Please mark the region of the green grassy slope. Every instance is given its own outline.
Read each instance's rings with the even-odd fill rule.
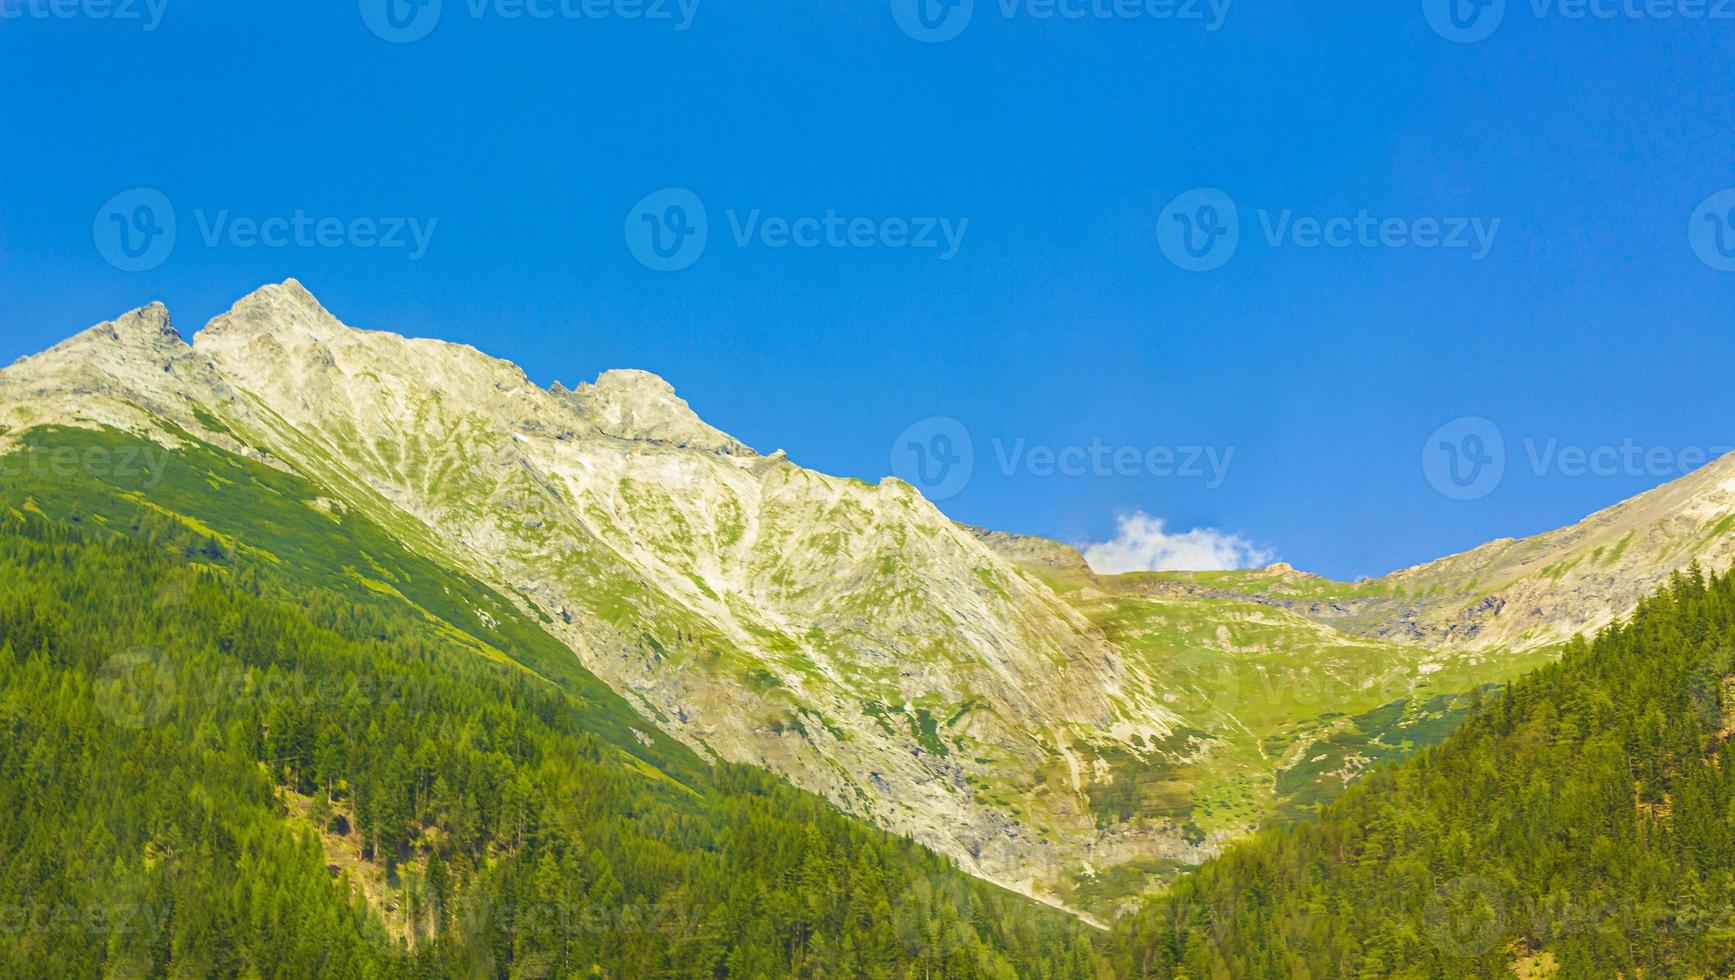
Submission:
[[[358,604],[417,615],[455,642],[485,657],[509,661],[554,684],[581,706],[591,728],[612,744],[671,772],[690,773],[700,764],[687,749],[643,721],[629,705],[504,596],[472,578],[407,551],[365,515],[332,507],[317,487],[299,477],[188,440],[175,452],[123,432],[45,426],[23,434],[24,447],[3,459],[5,500],[16,513],[30,512],[91,527],[123,531],[141,515],[165,515],[223,548],[277,571],[286,581],[328,589]]]
[[[1090,620],[1162,694],[1165,706],[1184,719],[1184,729],[1143,755],[1098,751],[1100,778],[1089,787],[1093,808],[1104,829],[1140,819],[1166,820],[1179,827],[1199,852],[1131,863],[1110,873],[1077,878],[1074,902],[1100,905],[1137,891],[1141,873],[1170,880],[1219,846],[1264,826],[1311,818],[1361,774],[1439,742],[1465,717],[1473,691],[1502,683],[1552,659],[1558,651],[1543,648],[1519,655],[1443,652],[1341,632],[1288,604],[1324,600],[1335,584],[1313,576],[1275,575],[1263,571],[1103,576],[1028,566]]]

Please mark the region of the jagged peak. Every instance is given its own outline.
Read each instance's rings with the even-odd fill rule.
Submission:
[[[289,278],[281,283],[264,285],[238,300],[228,311],[212,319],[194,338],[194,345],[230,336],[267,334],[276,337],[292,335],[327,337],[347,328],[332,314],[297,279]]]
[[[445,341],[410,339],[399,334],[348,327],[328,311],[301,283],[293,278],[255,290],[195,335],[194,347],[227,371],[269,371],[280,378],[285,374],[270,365],[334,365],[349,357],[372,357],[382,374],[396,377],[410,351],[421,352],[408,360],[420,366],[400,380],[413,385],[430,381],[415,372],[427,368],[425,357],[434,357],[449,392],[469,384],[497,389],[529,384],[523,370],[511,362],[491,357],[469,346]],[[594,431],[610,437],[740,456],[757,455],[742,443],[703,422],[665,379],[643,370],[609,370],[594,381],[569,390],[556,381],[548,392]]]
[[[297,278],[289,277],[282,282],[265,284],[237,301],[231,311],[258,307],[271,308],[289,307],[322,315],[326,319],[336,319]]]
[[[161,301],[154,301],[144,306],[134,309],[113,320],[94,325],[57,346],[62,347],[81,342],[107,342],[133,347],[142,346],[154,348],[166,346],[185,346],[184,342],[172,323],[168,309]]]
[[[14,363],[20,365],[72,355],[100,356],[98,352],[109,349],[117,353],[138,352],[152,354],[178,354],[186,351],[187,345],[173,325],[167,307],[158,300],[112,319],[93,325],[40,353],[18,359]]]
[[[605,435],[628,440],[662,443],[730,455],[749,456],[757,454],[741,442],[705,423],[662,377],[644,370],[616,369],[603,372],[594,383],[581,383],[571,390],[556,382],[549,390]]]

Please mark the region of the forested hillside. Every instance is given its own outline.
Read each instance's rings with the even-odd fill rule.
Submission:
[[[1437,748],[1360,781],[1316,823],[1262,835],[1180,881],[1170,895],[1117,930],[1117,973],[1143,977],[1690,977],[1729,976],[1735,969],[1735,706],[1730,675],[1735,647],[1735,579],[1703,576],[1696,568],[1644,603],[1625,624],[1571,645],[1563,659],[1480,701],[1471,719]]]
[[[711,766],[643,730],[642,758],[602,737],[627,708],[590,703],[511,657],[493,656],[448,622],[382,592],[376,602],[306,583],[269,558],[141,506],[127,521],[86,510],[52,521],[13,478],[0,524],[0,822],[0,972],[38,977],[371,976],[1093,976],[1098,965],[1084,928],[1063,915],[964,876],[927,850],[851,820],[756,769]]]
[[[1735,970],[1735,582],[1692,571],[1643,604],[1626,624],[1570,646],[1562,660],[1470,704],[1470,720],[1439,746],[1357,782],[1314,823],[1270,831],[1181,879],[1166,898],[1120,924],[1107,943],[1073,918],[969,877],[926,849],[858,822],[756,768],[713,765],[669,738],[593,675],[506,595],[407,550],[366,517],[330,502],[297,476],[194,446],[152,460],[144,441],[110,432],[41,430],[0,465],[0,861],[0,976],[943,977],[1726,976]]]
[[[765,770],[856,818],[934,849],[974,876],[1106,923],[1259,829],[1313,816],[1355,779],[1443,739],[1468,712],[1470,690],[1501,684],[1557,657],[1567,637],[1608,624],[1694,559],[1723,570],[1735,554],[1735,463],[1719,461],[1577,524],[1521,541],[1505,541],[1379,579],[1337,583],[1290,567],[1101,575],[1065,544],[959,526],[906,481],[839,478],[757,450],[709,424],[660,376],[616,369],[573,387],[534,384],[524,369],[467,345],[347,326],[293,278],[257,289],[184,340],[160,302],[137,309],[0,370],[0,484],[53,520],[112,530],[141,513],[157,514],[292,584],[430,623],[453,650],[516,665],[558,687],[600,741],[680,781],[700,754]]]

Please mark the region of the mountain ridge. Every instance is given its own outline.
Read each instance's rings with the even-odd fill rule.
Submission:
[[[827,476],[760,453],[705,423],[665,380],[643,371],[610,371],[576,387],[533,385],[522,369],[466,345],[345,326],[294,279],[260,288],[183,341],[161,303],[139,308],[0,371],[0,452],[42,425],[111,426],[175,447],[200,442],[302,476],[391,531],[405,546],[498,588],[654,723],[705,755],[766,767],[845,810],[940,849],[973,873],[1043,900],[1102,915],[1290,807],[1327,797],[1365,768],[1410,751],[1453,717],[1450,697],[1549,657],[1561,623],[1529,614],[1538,603],[1589,629],[1636,584],[1598,605],[1575,592],[1616,575],[1640,581],[1675,559],[1727,563],[1728,535],[1671,550],[1650,527],[1726,506],[1724,485],[1635,511],[1652,524],[1618,520],[1519,551],[1516,558],[1587,553],[1561,573],[1488,583],[1488,562],[1458,555],[1376,580],[1342,584],[1281,568],[1235,573],[1097,575],[1066,545],[955,524],[902,480],[873,483]],[[1606,537],[1624,529],[1635,536],[1611,564]],[[1492,595],[1497,584],[1519,599],[1475,612]],[[1466,613],[1499,626],[1452,629]],[[1600,544],[1599,563],[1572,572]]]
[[[584,413],[585,385],[563,398],[530,384],[519,369],[463,347],[344,328],[294,282],[258,291],[183,344],[76,352],[58,350],[7,368],[0,391],[28,390],[36,399],[5,398],[7,415],[24,427],[49,421],[115,424],[174,444],[151,420],[165,417],[201,440],[309,474],[349,503],[369,511],[426,553],[444,551],[551,615],[551,628],[652,717],[703,749],[788,772],[796,762],[835,800],[876,787],[887,809],[919,813],[916,818],[881,815],[884,823],[933,838],[935,818],[964,776],[946,756],[919,719],[933,716],[900,691],[892,651],[899,628],[931,643],[956,622],[1007,621],[1012,640],[985,634],[973,638],[985,655],[953,659],[1008,717],[981,721],[1004,751],[1057,761],[1066,738],[1040,745],[1018,732],[1056,714],[1095,729],[1120,725],[1161,737],[1170,719],[1152,702],[1122,712],[1111,704],[1121,682],[1106,643],[1091,640],[1069,610],[994,567],[1004,586],[953,595],[957,616],[909,592],[888,596],[911,614],[889,632],[871,622],[850,592],[815,604],[770,582],[790,545],[807,566],[836,565],[844,551],[857,553],[854,592],[872,585],[876,551],[920,563],[994,562],[897,480],[874,487],[808,473],[777,457],[748,456],[664,403],[650,418],[614,410],[617,385],[673,391],[645,375],[607,374],[587,390],[594,413]],[[758,712],[775,714],[829,744],[826,718],[799,719],[821,698],[808,687],[841,669],[855,670],[867,658],[874,699],[854,710],[880,746],[876,763],[849,780],[818,746],[789,746],[777,718],[740,718]],[[788,644],[790,631],[823,628],[855,651],[847,661],[772,664],[756,656],[724,684],[691,684],[695,648],[726,659],[731,648]],[[703,550],[639,548],[638,539],[707,516],[712,546],[736,552],[735,568],[725,569]],[[970,863],[995,862],[994,836],[1018,838],[1017,822],[946,815],[950,833],[977,823],[972,842],[947,848]],[[846,550],[828,527],[817,542],[804,523],[815,508],[879,525]],[[1071,692],[1023,681],[1043,662],[1089,672],[1094,679]],[[594,414],[601,433],[637,440],[625,449],[612,443],[556,457],[550,447],[589,445],[579,432]],[[53,391],[77,405],[47,412],[40,396]],[[911,716],[910,735],[868,713]],[[768,726],[774,733],[757,752],[740,750]],[[642,500],[639,486],[676,488],[675,493]],[[797,533],[756,550],[765,530]],[[723,587],[757,594],[744,610]],[[580,588],[609,597],[604,608],[577,595]],[[646,508],[658,510],[657,527],[637,525]],[[738,508],[730,519],[702,513],[712,506]],[[1012,605],[1003,588],[1027,594],[1026,607]],[[947,678],[930,678],[914,694],[947,686]],[[853,710],[843,697],[832,697],[828,712]],[[667,669],[675,649],[689,669]],[[934,576],[974,582],[973,571]],[[98,327],[92,337],[132,335]],[[453,451],[474,451],[456,467]],[[434,416],[433,429],[410,424]],[[414,384],[436,378],[438,391]]]

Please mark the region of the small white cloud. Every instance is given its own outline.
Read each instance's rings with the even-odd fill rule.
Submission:
[[[1180,570],[1193,571],[1220,570],[1264,566],[1276,558],[1273,551],[1259,548],[1243,536],[1211,528],[1200,528],[1174,533],[1167,530],[1164,521],[1141,512],[1118,516],[1116,537],[1111,541],[1087,545],[1082,553],[1092,569],[1101,574],[1118,574],[1127,572]]]

